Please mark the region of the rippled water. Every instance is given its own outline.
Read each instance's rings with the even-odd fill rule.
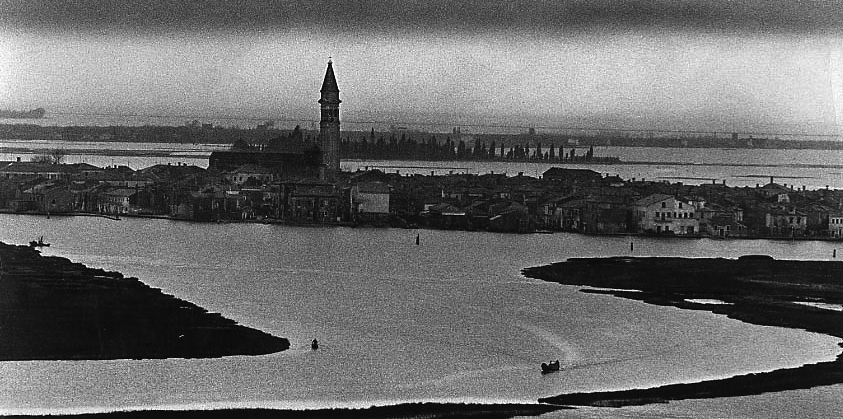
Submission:
[[[516,235],[428,230],[313,228],[255,224],[210,224],[127,218],[118,222],[100,218],[0,215],[0,241],[21,244],[41,235],[54,245],[42,253],[120,272],[249,326],[291,339],[292,349],[278,354],[203,360],[0,362],[0,412],[82,411],[171,406],[191,407],[246,406],[289,407],[361,406],[408,401],[535,401],[538,397],[573,391],[627,388],[719,377],[831,359],[840,351],[835,338],[794,330],[749,325],[709,313],[683,310],[579,292],[576,288],[527,279],[520,275],[521,268],[582,256],[628,255],[630,238],[569,235]],[[635,238],[635,255],[735,257],[742,254],[762,253],[781,258],[830,259],[834,242],[688,240]],[[541,376],[539,363],[560,358],[563,372]],[[318,352],[309,351],[309,341],[315,337],[323,344]]]

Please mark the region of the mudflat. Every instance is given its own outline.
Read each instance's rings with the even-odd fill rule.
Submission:
[[[114,359],[191,358],[268,354],[289,349],[289,341],[236,323],[217,314],[148,286],[136,278],[128,278],[119,273],[90,268],[61,257],[44,257],[34,248],[0,243],[0,360],[91,360]]]
[[[843,338],[843,311],[833,309],[843,305],[843,262],[776,260],[764,255],[749,255],[737,259],[645,258],[620,257],[606,258],[576,258],[550,265],[523,269],[524,276],[562,284],[603,288],[581,290],[585,292],[605,294],[661,305],[718,313],[752,324],[796,328]],[[566,394],[540,399],[540,402],[562,405],[616,406],[637,405],[687,399],[741,396],[843,383],[843,353],[834,360],[763,373],[741,375],[725,379],[632,390]]]

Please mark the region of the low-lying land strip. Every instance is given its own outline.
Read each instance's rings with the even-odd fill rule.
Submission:
[[[838,305],[843,304],[843,262],[829,262],[777,260],[764,256],[747,256],[736,259],[636,258],[621,257],[588,259],[574,259],[550,265],[524,269],[524,276],[562,284],[606,288],[610,290],[585,289],[584,292],[607,294],[654,304],[709,311],[753,324],[796,328],[843,338],[843,312],[801,304],[805,302]],[[843,353],[833,361],[810,364],[799,367],[695,383],[670,385],[645,389],[566,394],[540,399],[541,402],[564,405],[616,406],[637,405],[687,399],[753,395],[768,392],[810,388],[817,386],[843,383]],[[701,304],[699,300],[719,300],[726,304]]]
[[[266,354],[289,349],[288,340],[237,324],[233,321],[148,286],[136,278],[125,278],[121,273],[89,268],[61,257],[43,257],[36,249],[0,243],[0,360],[49,360],[191,358]]]
[[[82,414],[78,415],[50,415],[49,418],[96,419],[143,419],[147,418],[158,419],[238,419],[242,418],[259,419],[313,419],[320,418],[343,419],[364,418],[368,419],[405,418],[443,419],[470,418],[499,419],[539,415],[561,409],[557,406],[534,404],[470,404],[448,403],[409,403],[397,405],[354,409],[285,410],[273,409],[234,409],[182,411],[176,410],[156,410]],[[32,416],[19,416],[23,418],[32,418]]]

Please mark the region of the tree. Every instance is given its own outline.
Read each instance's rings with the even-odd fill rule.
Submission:
[[[67,154],[66,150],[62,148],[56,148],[44,153],[33,156],[29,161],[42,164],[62,164]]]
[[[62,148],[57,148],[52,150],[51,149],[50,155],[52,159],[53,164],[62,164],[67,154],[66,150]]]

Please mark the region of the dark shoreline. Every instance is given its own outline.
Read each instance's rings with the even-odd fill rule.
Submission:
[[[566,408],[544,404],[473,404],[451,403],[407,403],[403,404],[354,409],[348,408],[301,410],[267,409],[248,409],[188,410],[146,410],[97,413],[48,415],[40,416],[36,415],[4,416],[10,418],[41,418],[104,419],[221,419],[238,419],[242,418],[257,419],[298,419],[331,418],[347,419],[368,418],[375,419],[398,418],[440,419],[451,418],[483,418],[502,419],[520,416],[535,416]]]
[[[242,325],[148,286],[136,278],[125,278],[121,273],[89,268],[60,257],[45,257],[31,247],[0,244],[0,361],[200,358],[236,355],[262,355],[289,349],[289,341]]]
[[[793,328],[825,334],[843,339],[843,313],[792,303],[796,301],[835,304],[843,304],[843,262],[783,261],[761,256],[754,256],[737,259],[633,258],[624,257],[589,259],[574,259],[550,265],[523,269],[524,276],[562,284],[608,288],[612,290],[582,290],[586,292],[612,295],[658,305],[713,312],[752,324]],[[668,402],[672,400],[697,399],[757,395],[763,393],[802,389],[843,383],[843,352],[835,360],[761,373],[741,375],[724,379],[631,390],[564,394],[538,400],[553,405],[616,407]],[[696,304],[685,299],[716,299],[730,304]]]

